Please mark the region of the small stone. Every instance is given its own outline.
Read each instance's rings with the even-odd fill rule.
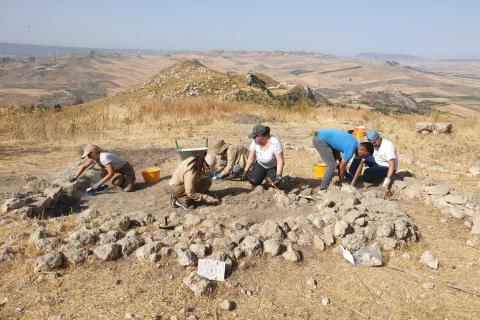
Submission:
[[[335,223],[334,232],[335,237],[340,238],[344,237],[348,228],[348,224],[346,221],[340,220]]]
[[[402,254],[401,257],[406,260],[410,260],[411,258],[410,254],[407,252],[406,252]]]
[[[46,232],[45,227],[41,226],[33,231],[30,237],[33,242],[37,241],[46,237]]]
[[[321,301],[322,305],[326,306],[327,305],[331,304],[331,302],[330,298],[323,298]]]
[[[204,245],[199,243],[195,243],[195,244],[190,245],[189,249],[199,258],[204,258],[207,254],[207,247]]]
[[[313,289],[317,289],[317,282],[313,277],[309,277],[306,282],[308,286],[312,288]]]
[[[256,238],[252,236],[248,236],[240,243],[239,247],[246,255],[250,256],[261,253],[262,249],[262,243]]]
[[[53,252],[37,258],[35,264],[34,271],[37,272],[49,271],[63,267],[65,263],[65,258],[62,252]]]
[[[180,249],[176,250],[177,258],[178,263],[182,266],[193,266],[197,264],[197,259],[196,255],[192,252],[190,250],[186,249],[178,248]]]
[[[115,243],[109,243],[111,244],[107,244],[96,247],[93,251],[94,255],[96,256],[102,260],[106,261],[115,260],[121,257],[122,253],[122,247],[119,245]]]
[[[423,288],[428,289],[433,289],[435,286],[435,284],[431,282],[425,282],[427,283],[423,283],[422,286]]]
[[[301,259],[301,253],[295,249],[294,250],[290,244],[287,248],[286,252],[283,253],[282,257],[288,261],[295,262],[299,262]]]
[[[191,315],[187,317],[187,320],[198,320],[198,319],[195,315]]]
[[[422,255],[420,260],[423,264],[432,269],[438,269],[439,263],[438,259],[436,259],[433,255],[431,251],[425,251]]]
[[[321,238],[316,235],[314,235],[313,241],[314,247],[320,251],[324,251],[325,249],[325,244]]]
[[[227,299],[226,299],[221,302],[223,303],[220,303],[220,308],[221,308],[227,311],[231,311],[234,310],[236,305],[235,302]]]
[[[183,281],[185,285],[191,289],[194,293],[197,296],[207,292],[211,291],[212,287],[212,284],[210,280],[204,278],[197,275],[195,271],[192,271]]]

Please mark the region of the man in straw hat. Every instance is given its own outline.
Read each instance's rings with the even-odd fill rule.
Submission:
[[[226,143],[224,140],[219,140],[214,146],[214,151],[216,155],[220,157],[221,161],[218,170],[215,175],[214,179],[223,179],[228,178],[232,179],[240,176],[243,172],[245,168],[249,152],[247,148],[241,145],[234,145]]]
[[[79,168],[75,176],[70,179],[70,181],[74,181],[85,171],[95,163],[96,163],[105,169],[107,173],[98,183],[94,185],[92,191],[94,191],[104,184],[105,184],[112,179],[112,185],[120,187],[124,192],[130,192],[134,190],[135,174],[133,167],[131,166],[129,162],[112,153],[105,152],[99,147],[93,144],[88,144],[85,148],[81,158],[86,160]]]

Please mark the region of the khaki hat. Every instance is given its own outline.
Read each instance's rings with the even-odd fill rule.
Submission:
[[[214,146],[214,150],[215,154],[219,155],[226,151],[230,145],[224,142],[226,141],[222,140],[219,140]]]
[[[101,152],[101,148],[96,145],[92,144],[88,144],[85,148],[83,154],[82,153],[81,159],[83,159],[85,158],[92,152],[100,153]]]

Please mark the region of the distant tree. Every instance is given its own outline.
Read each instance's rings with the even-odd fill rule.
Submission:
[[[83,104],[84,102],[82,98],[78,96],[76,96],[73,103],[72,104],[72,105],[76,105]]]

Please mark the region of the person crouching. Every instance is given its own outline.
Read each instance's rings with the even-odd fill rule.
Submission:
[[[78,179],[78,177],[95,163],[96,163],[106,170],[106,174],[98,183],[94,185],[92,190],[94,191],[104,184],[111,180],[112,185],[122,188],[123,191],[130,192],[134,190],[134,184],[136,179],[134,170],[130,163],[117,155],[112,153],[102,151],[101,148],[93,144],[87,144],[81,157],[83,159],[87,158],[85,162],[80,166],[75,176],[70,179],[72,182]]]
[[[195,203],[202,202],[212,205],[217,205],[220,203],[219,199],[209,195],[209,190],[212,184],[212,180],[211,175],[206,175],[210,172],[213,173],[215,169],[216,159],[215,155],[203,154],[194,157],[190,157],[182,161],[174,172],[170,181],[169,182],[169,190],[171,194],[171,203],[172,207],[176,208],[180,207],[188,211],[194,209]]]
[[[234,145],[226,143],[224,140],[220,140],[215,144],[214,148],[216,155],[220,157],[220,165],[216,173],[214,179],[232,179],[240,177],[243,173],[245,168],[249,152],[247,148],[241,145]]]

